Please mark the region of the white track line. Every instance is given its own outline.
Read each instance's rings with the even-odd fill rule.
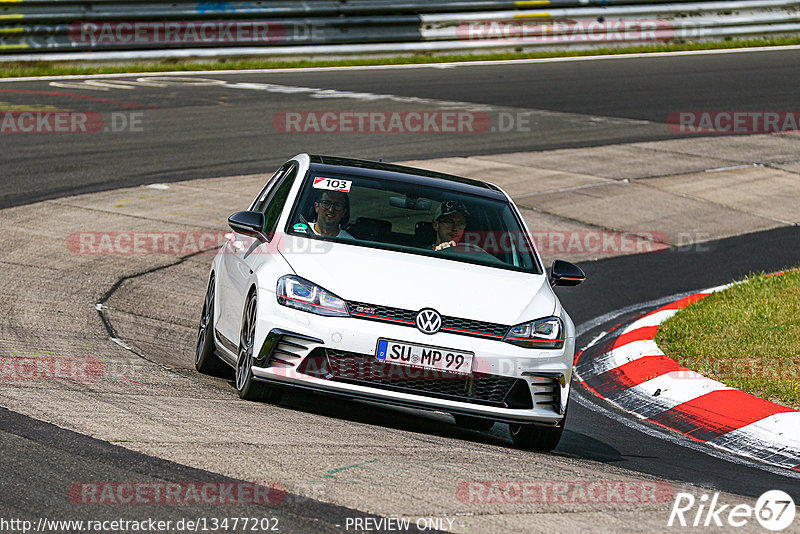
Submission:
[[[487,60],[456,62],[412,64],[398,65],[376,65],[265,69],[192,71],[140,72],[85,75],[37,76],[14,78],[0,78],[0,82],[77,79],[106,78],[133,76],[187,76],[217,74],[287,73],[301,73],[344,70],[383,70],[429,68],[447,68],[502,65],[590,61],[671,57],[747,53],[800,50],[800,45],[789,45],[770,47],[752,47],[728,49],[641,53],[629,54],[610,54],[604,55],[508,60]]]

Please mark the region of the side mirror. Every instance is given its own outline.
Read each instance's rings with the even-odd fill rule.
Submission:
[[[263,230],[265,220],[262,212],[242,211],[233,214],[228,219],[229,226],[237,233],[255,238],[261,241],[269,241]]]
[[[582,269],[571,263],[557,259],[553,263],[551,268],[550,283],[551,287],[560,286],[576,286],[585,280],[586,276]]]

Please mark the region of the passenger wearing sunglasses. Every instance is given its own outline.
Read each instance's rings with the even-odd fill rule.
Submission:
[[[323,191],[314,204],[314,209],[318,219],[309,226],[315,234],[331,237],[342,237],[352,239],[354,237],[341,228],[349,219],[349,198],[347,194],[342,192],[328,191]]]
[[[432,223],[433,228],[436,233],[436,241],[432,248],[436,251],[455,246],[463,237],[466,226],[469,213],[464,204],[458,201],[452,200],[448,200],[441,203],[437,210]]]

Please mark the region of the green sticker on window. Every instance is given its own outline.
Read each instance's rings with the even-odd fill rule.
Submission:
[[[307,224],[302,223],[298,223],[293,226],[293,230],[300,232],[306,232],[308,228]]]

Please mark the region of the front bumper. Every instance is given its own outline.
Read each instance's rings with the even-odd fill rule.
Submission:
[[[252,370],[256,379],[279,385],[295,387],[357,399],[488,418],[496,421],[556,425],[562,421],[569,393],[575,338],[567,338],[563,349],[553,350],[526,349],[503,342],[440,332],[433,335],[426,335],[413,328],[352,318],[323,317],[278,305],[274,297],[260,300],[259,321],[256,332],[256,346],[260,348]],[[468,377],[380,363],[375,357],[378,338],[383,338],[473,352],[475,356],[472,375]]]

